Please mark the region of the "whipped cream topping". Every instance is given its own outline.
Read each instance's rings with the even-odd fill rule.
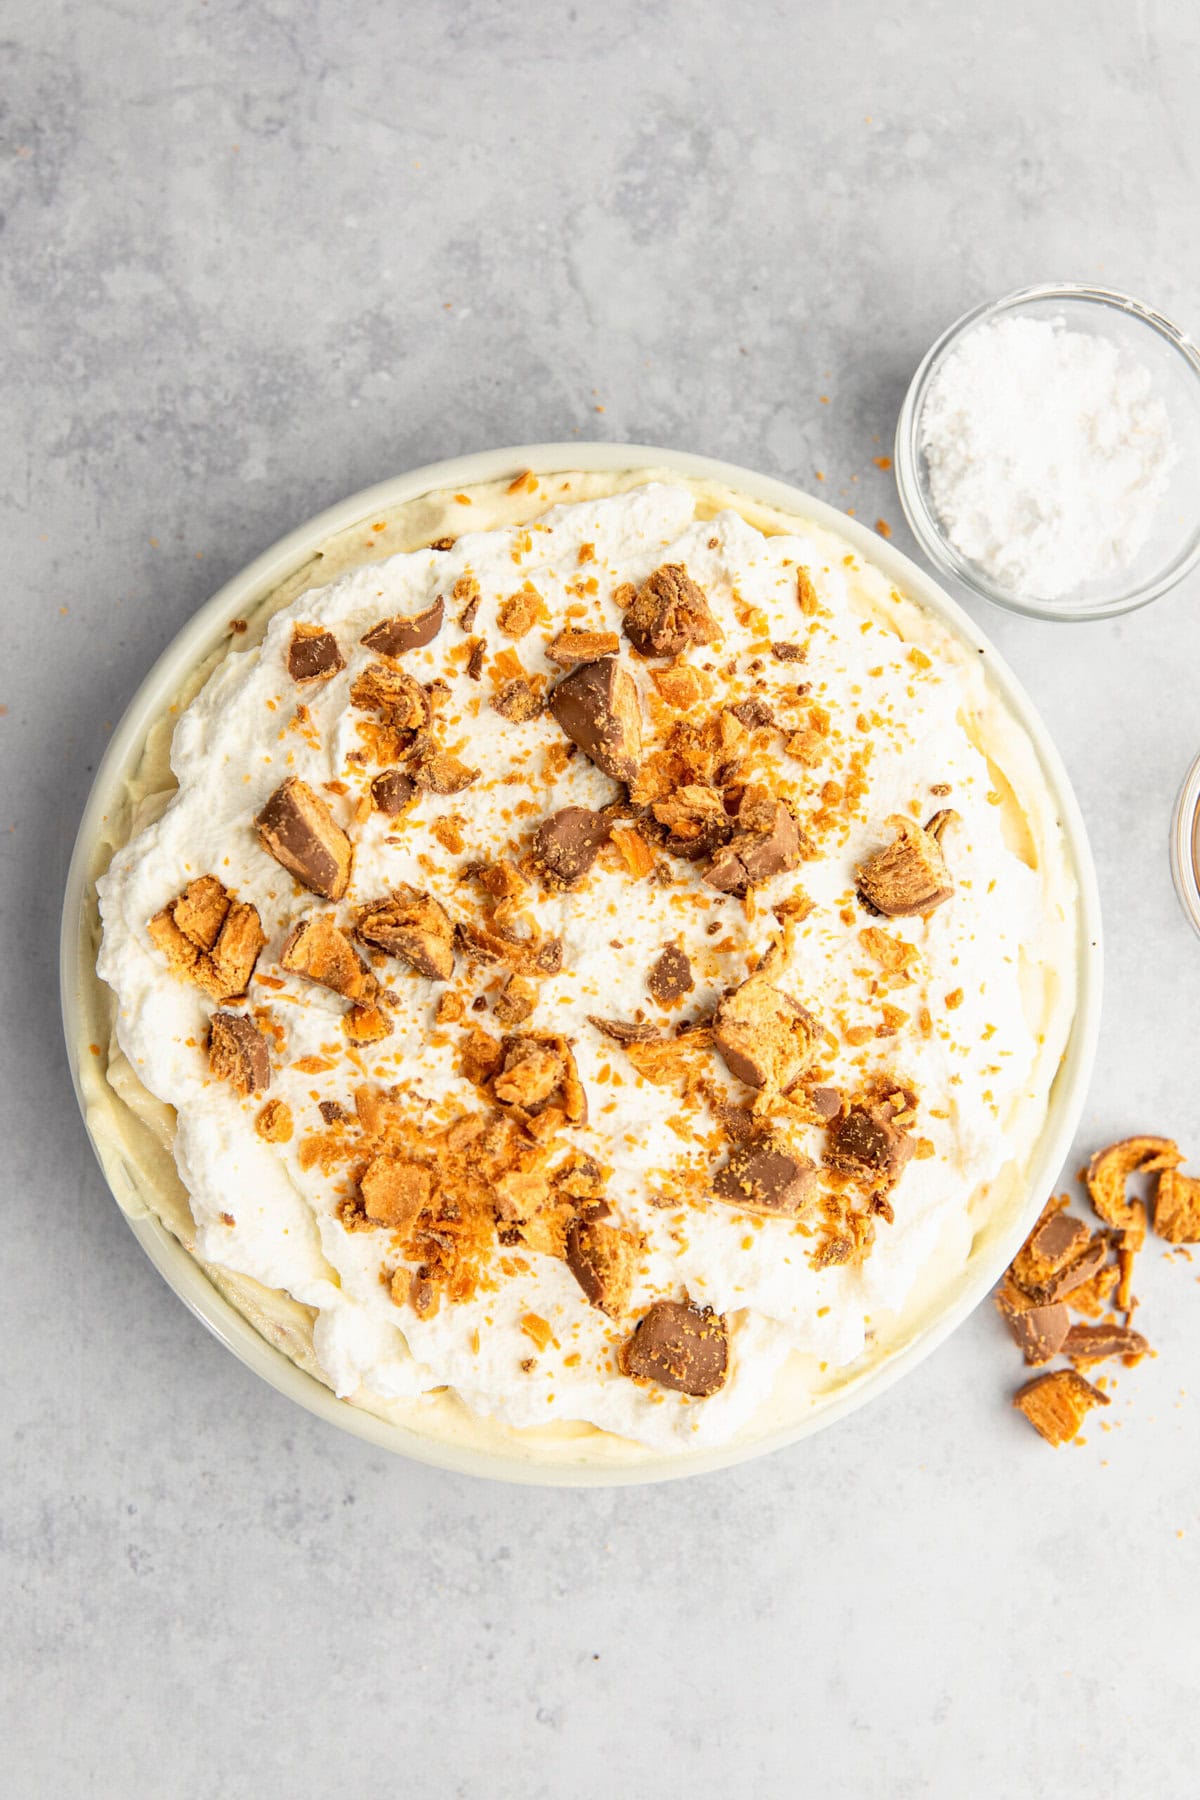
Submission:
[[[198,1254],[315,1308],[314,1349],[336,1392],[365,1404],[413,1401],[451,1387],[472,1411],[521,1427],[577,1420],[663,1450],[725,1442],[751,1421],[794,1351],[813,1374],[851,1365],[933,1260],[964,1266],[977,1228],[979,1196],[1036,1134],[1066,1021],[1039,977],[1062,947],[1047,929],[1044,880],[1021,837],[1021,811],[973,740],[983,681],[945,631],[912,608],[921,643],[897,634],[887,584],[829,532],[764,536],[731,510],[701,520],[691,491],[658,484],[553,510],[531,526],[466,534],[448,551],[420,550],[361,568],[279,611],[254,650],[228,655],[177,723],[170,760],[180,788],[162,816],[119,851],[99,885],[104,931],[98,971],[118,995],[117,1038],[140,1082],[176,1110],[175,1160],[191,1198]],[[529,1027],[569,1037],[591,1111],[571,1138],[605,1166],[615,1217],[644,1238],[629,1319],[615,1322],[590,1305],[563,1260],[528,1249],[508,1258],[493,1284],[424,1318],[394,1300],[384,1277],[397,1263],[390,1232],[344,1228],[345,1170],[306,1161],[305,1139],[323,1129],[320,1102],[349,1107],[364,1081],[396,1087],[411,1103],[480,1102],[460,1068],[460,1035],[433,1022],[439,986],[389,961],[374,968],[390,993],[393,1033],[377,1045],[350,1046],[338,997],[282,971],[277,960],[291,926],[320,905],[263,852],[252,822],[272,791],[293,774],[323,795],[356,844],[352,884],[338,915],[403,883],[436,894],[454,918],[472,916],[460,896],[463,866],[502,855],[548,812],[572,804],[601,808],[619,796],[615,784],[579,754],[563,764],[561,730],[550,716],[510,723],[488,704],[493,682],[519,662],[531,675],[559,676],[545,646],[567,625],[621,630],[616,590],[667,562],[683,564],[705,591],[723,638],[688,657],[714,684],[713,706],[755,695],[785,711],[802,680],[835,726],[819,768],[780,755],[777,784],[803,818],[857,784],[814,859],[756,889],[750,906],[703,885],[697,865],[675,863],[670,887],[634,878],[605,855],[578,889],[522,899],[540,928],[563,939],[562,971],[543,980]],[[849,1090],[884,1070],[917,1091],[923,1154],[907,1163],[865,1261],[817,1268],[806,1223],[752,1216],[695,1195],[696,1137],[667,1089],[650,1084],[588,1017],[706,1017],[779,936],[771,909],[801,886],[812,902],[772,977],[831,1029],[830,1081]],[[266,1143],[254,1130],[263,1097],[245,1099],[210,1075],[205,1047],[212,1002],[168,972],[147,923],[192,880],[207,873],[257,907],[267,938],[249,996],[279,1041],[270,1088],[297,1120],[289,1143]],[[425,794],[401,819],[355,816],[372,774],[348,689],[374,657],[359,641],[381,619],[423,611],[441,594],[448,600],[442,632],[402,658],[407,673],[449,687],[439,714],[442,742],[483,777],[454,795]],[[731,1367],[723,1390],[702,1401],[626,1378],[615,1350],[649,1302],[686,1293],[727,1318]],[[947,805],[959,816],[945,845],[956,894],[926,920],[872,921],[853,900],[856,867],[889,838],[890,815],[921,819]],[[296,623],[333,631],[348,665],[335,679],[298,691],[285,666]],[[689,952],[697,985],[682,1008],[663,1014],[647,999],[646,973],[665,944],[678,938]],[[908,983],[888,991],[860,933],[884,924],[915,951]],[[496,622],[502,603],[527,585],[540,596],[542,619],[515,643]],[[463,632],[449,595],[466,575],[479,585],[477,616]],[[485,638],[496,674],[480,683],[467,674],[467,637]],[[478,996],[495,990],[494,971],[461,966],[454,983],[469,1000]],[[650,665],[626,657],[650,719],[657,703]],[[804,645],[803,664],[763,655],[765,640]],[[797,570],[805,569],[819,606],[806,616],[797,605]],[[808,1151],[819,1162],[822,1132],[811,1127]],[[713,1080],[736,1090],[714,1054]],[[530,1315],[550,1328],[531,1342]]]

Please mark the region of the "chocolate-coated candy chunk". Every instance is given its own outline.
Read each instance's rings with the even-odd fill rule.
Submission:
[[[1013,1405],[1022,1411],[1040,1435],[1055,1448],[1069,1442],[1077,1436],[1087,1414],[1093,1407],[1110,1405],[1110,1397],[1095,1387],[1073,1370],[1056,1370],[1039,1376],[1024,1385],[1014,1396]]]
[[[742,725],[751,730],[777,726],[777,721],[771,707],[761,697],[753,696],[731,706],[729,710]]]
[[[662,1386],[696,1397],[708,1397],[724,1386],[728,1364],[728,1343],[724,1319],[709,1307],[700,1308],[689,1302],[657,1301],[643,1317],[630,1337],[620,1348],[620,1366],[627,1376],[652,1380]]]
[[[564,629],[546,648],[546,656],[561,667],[569,668],[581,663],[618,654],[620,646],[617,634],[609,631],[574,629]]]
[[[361,641],[365,647],[380,654],[395,656],[406,651],[426,646],[436,637],[442,626],[444,618],[444,599],[439,595],[430,607],[414,615],[393,617],[383,621],[364,635]]]
[[[565,1259],[569,1268],[589,1302],[610,1316],[617,1317],[627,1310],[634,1278],[636,1245],[633,1236],[618,1227],[591,1220],[575,1218],[568,1228]]]
[[[894,1180],[912,1153],[912,1141],[906,1132],[893,1123],[881,1106],[853,1105],[829,1124],[826,1141],[826,1161],[833,1168],[853,1177],[872,1182]]]
[[[629,783],[636,777],[641,748],[641,715],[637,690],[631,676],[614,657],[581,664],[553,687],[549,699],[549,708],[562,730],[596,766],[616,780]]]
[[[355,679],[350,689],[350,699],[354,706],[377,714],[383,722],[400,731],[418,733],[428,725],[432,710],[430,699],[423,686],[405,671],[380,663],[368,665]]]
[[[504,682],[492,696],[490,702],[492,709],[509,722],[523,723],[539,717],[543,709],[543,698],[537,687],[524,677],[516,676]]]
[[[875,913],[895,917],[926,915],[953,896],[953,883],[939,842],[944,829],[957,815],[945,810],[934,816],[925,828],[899,814],[888,820],[896,834],[893,843],[866,860],[857,871],[857,887],[860,899]]]
[[[384,771],[375,777],[370,784],[372,799],[377,810],[390,818],[400,814],[417,791],[415,782],[400,770],[393,768]]]
[[[287,672],[299,685],[329,679],[345,667],[345,660],[336,639],[332,633],[318,626],[299,624],[294,627],[287,655]]]
[[[714,1041],[731,1072],[752,1087],[783,1093],[795,1085],[814,1061],[820,1039],[819,1027],[809,1012],[772,983],[765,975],[758,971],[719,1004],[713,1021]]]
[[[621,1044],[649,1042],[657,1040],[660,1036],[659,1027],[650,1022],[611,1020],[597,1015],[588,1015],[589,1022],[604,1035]]]
[[[255,820],[262,847],[302,884],[328,900],[338,900],[344,895],[349,879],[353,855],[350,840],[336,822],[322,799],[301,779],[291,776],[273,793]]]
[[[610,837],[612,821],[601,814],[580,806],[569,806],[552,814],[539,825],[533,836],[533,856],[542,874],[554,885],[571,886],[589,872],[601,847]]]
[[[359,942],[402,960],[419,974],[431,979],[449,980],[454,968],[454,928],[446,912],[432,895],[401,886],[392,895],[360,907],[355,914],[353,932]]]
[[[708,644],[720,635],[719,628],[710,610],[704,592],[689,575],[684,565],[666,564],[654,571],[638,591],[625,616],[624,632],[636,649],[646,655],[674,656],[690,644]]]
[[[663,1006],[673,1005],[691,993],[695,985],[690,961],[687,955],[678,945],[669,944],[662,951],[652,966],[647,977],[647,988],[653,998]]]
[[[250,1018],[242,1014],[219,1011],[212,1015],[209,1045],[209,1069],[215,1077],[230,1082],[239,1094],[246,1096],[267,1090],[270,1082],[270,1062],[267,1042]]]
[[[1070,1318],[1068,1308],[1062,1304],[1036,1305],[1009,1280],[1005,1280],[996,1295],[995,1304],[1027,1364],[1035,1365],[1050,1361],[1062,1348],[1069,1334]]]
[[[1064,1354],[1076,1362],[1088,1363],[1107,1360],[1113,1357],[1139,1357],[1148,1353],[1149,1345],[1144,1336],[1138,1332],[1112,1321],[1106,1321],[1096,1324],[1078,1323],[1071,1326],[1061,1346]],[[1065,1306],[1058,1310],[1066,1312]]]
[[[713,1192],[720,1199],[742,1210],[774,1215],[795,1216],[814,1195],[817,1189],[816,1170],[810,1159],[789,1149],[782,1141],[768,1135],[752,1137],[735,1145],[727,1162],[713,1177]]]
[[[737,822],[741,828],[728,844],[719,849],[704,877],[706,883],[724,893],[742,896],[751,888],[796,866],[800,859],[800,839],[795,819],[789,807],[781,800],[756,795],[753,799],[744,799],[739,809]]]
[[[298,923],[290,933],[280,953],[280,964],[285,969],[354,1001],[372,1000],[376,995],[378,984],[347,938],[337,927],[330,915],[317,915]]]

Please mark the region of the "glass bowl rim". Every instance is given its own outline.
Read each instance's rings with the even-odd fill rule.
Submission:
[[[1081,301],[1132,315],[1162,338],[1187,365],[1200,390],[1200,351],[1188,334],[1155,309],[1121,291],[1091,284],[1066,282],[1027,286],[980,304],[958,317],[940,334],[920,362],[906,392],[897,423],[894,446],[895,475],[902,509],[921,550],[941,574],[950,576],[968,590],[1002,609],[1029,617],[1066,623],[1101,619],[1131,612],[1158,598],[1182,581],[1200,562],[1200,517],[1183,551],[1153,579],[1116,597],[1077,607],[1019,597],[992,584],[950,544],[924,496],[920,478],[919,424],[928,387],[943,359],[967,332],[992,318],[1035,303]]]

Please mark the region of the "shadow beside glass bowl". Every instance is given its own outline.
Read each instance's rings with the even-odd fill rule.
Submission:
[[[896,430],[894,465],[900,500],[913,535],[934,568],[995,605],[1031,617],[1058,620],[1099,619],[1131,611],[1163,595],[1200,563],[1200,351],[1175,325],[1145,305],[1114,290],[1069,283],[1026,288],[973,309],[951,325],[933,345],[916,371],[902,406]],[[969,332],[1003,316],[1065,321],[1069,329],[1105,337],[1148,369],[1169,416],[1178,456],[1150,535],[1131,566],[1110,579],[1085,584],[1069,594],[1050,601],[1002,587],[950,543],[932,501],[927,464],[921,445],[922,414],[931,383],[947,358]]]

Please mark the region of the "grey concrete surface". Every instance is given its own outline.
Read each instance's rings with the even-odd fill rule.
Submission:
[[[143,1260],[107,1193],[75,1116],[56,1019],[55,916],[75,824],[107,733],[153,658],[209,592],[285,529],[356,487],[444,454],[523,439],[613,437],[706,451],[792,478],[904,537],[885,455],[907,377],[932,336],[966,306],[1033,279],[1103,279],[1200,328],[1200,18],[1191,0],[866,0],[403,4],[401,0],[8,0],[0,30],[0,243],[3,848],[3,1260],[0,1509],[0,1788],[9,1796],[477,1796],[492,1800],[709,1792],[841,1799],[1106,1794],[1170,1800],[1196,1793],[1200,1272],[1151,1252],[1138,1279],[1158,1359],[1122,1375],[1107,1430],[1054,1455],[1007,1408],[1015,1356],[986,1307],[894,1394],[815,1441],[737,1471],[663,1489],[579,1494],[498,1489],[395,1462],[291,1409],[206,1336]],[[1199,744],[1200,582],[1138,615],[1096,627],[983,619],[1043,707],[1077,784],[1098,857],[1108,925],[1108,981],[1102,1049],[1077,1151],[1132,1129],[1165,1128],[1200,1156],[1200,952],[1169,887],[1165,835],[1174,789]]]

